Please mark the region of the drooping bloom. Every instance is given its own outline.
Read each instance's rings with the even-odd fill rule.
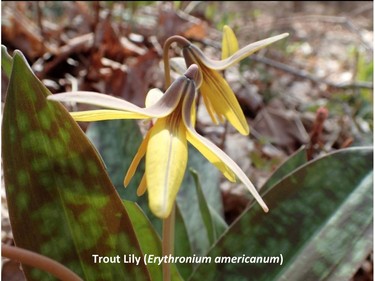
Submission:
[[[214,123],[218,124],[218,121],[223,122],[225,118],[243,135],[249,134],[249,127],[242,110],[233,92],[228,84],[218,71],[223,70],[245,58],[268,45],[288,36],[286,33],[265,39],[248,45],[237,51],[238,47],[237,39],[232,31],[229,27],[224,27],[222,57],[223,59],[219,61],[213,60],[204,55],[202,51],[197,46],[190,44],[183,47],[183,54],[187,66],[194,64],[198,64],[203,79],[200,87],[200,91],[209,114]]]
[[[200,84],[200,77],[197,65],[191,65],[183,76],[174,81],[164,94],[155,89],[150,91],[146,103],[146,108],[141,108],[124,100],[103,94],[88,92],[77,92],[58,94],[48,97],[52,100],[84,103],[103,107],[107,109],[92,110],[70,113],[76,121],[92,121],[116,119],[139,119],[156,118],[155,123],[147,133],[136,154],[125,177],[124,183],[128,184],[134,174],[141,159],[146,157],[146,169],[137,192],[139,196],[148,190],[149,205],[152,212],[160,218],[167,218],[170,213],[185,172],[188,154],[187,149],[187,141],[195,147],[231,181],[238,179],[246,186],[265,211],[269,210],[251,182],[235,162],[214,144],[197,133],[194,128],[194,114],[192,114],[196,92],[196,83]]]

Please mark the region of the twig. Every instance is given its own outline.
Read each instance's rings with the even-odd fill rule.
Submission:
[[[347,88],[358,88],[373,89],[373,83],[364,81],[359,81],[347,83],[334,83],[314,76],[305,71],[285,64],[268,58],[255,55],[248,57],[254,61],[266,64],[267,65],[281,70],[302,78],[307,79],[319,84],[325,84],[331,87],[340,89]]]
[[[189,11],[188,6],[185,10],[177,9],[176,11],[176,15],[181,19],[186,21],[197,25],[201,25],[203,22],[202,20],[190,14],[191,11]],[[213,37],[220,38],[221,34],[221,32],[216,29],[209,26],[207,26],[207,34],[210,34],[210,37]],[[201,1],[193,1],[190,3],[196,3],[197,5],[201,3]]]
[[[36,71],[39,77],[44,77],[50,70],[54,68],[60,63],[64,61],[72,54],[77,52],[78,53],[90,50],[94,43],[94,35],[93,32],[81,35],[69,40],[66,45],[60,47],[52,53],[56,55],[53,60],[47,63],[44,63],[43,67],[39,67],[40,71]],[[38,69],[37,62],[33,67],[34,69]],[[41,63],[44,61],[42,61],[38,63]]]
[[[283,18],[277,19],[277,24],[279,28],[291,23],[299,22],[301,21],[305,23],[310,21],[315,24],[317,21],[335,24],[340,24],[345,27],[359,39],[366,49],[372,51],[373,47],[363,38],[362,34],[361,29],[356,26],[353,21],[344,16],[337,16],[315,15],[298,15],[296,16],[292,16],[287,18]],[[259,28],[263,28],[263,29],[267,27],[267,25],[272,25],[276,23],[272,22],[268,23],[262,22],[255,26],[250,26],[252,27],[245,26],[238,32],[241,33],[252,32],[246,29],[258,30]]]
[[[354,10],[350,12],[351,16],[352,17],[357,16],[365,12],[369,11],[373,9],[373,5],[372,1],[366,4],[364,4],[360,6]]]
[[[228,122],[229,121],[225,120],[224,127],[224,131],[221,137],[220,143],[219,144],[219,148],[223,150],[224,150],[225,146],[225,144],[228,132]]]
[[[1,255],[10,259],[19,261],[23,264],[38,268],[50,273],[51,274],[56,277],[60,280],[67,281],[80,281],[84,280],[77,275],[69,269],[58,262],[52,259],[34,252],[28,250],[13,246],[2,244]]]
[[[99,25],[100,19],[100,14],[101,10],[100,1],[94,1],[93,4],[94,14],[92,27],[92,31],[94,34],[94,39],[96,38],[95,34],[98,23]],[[95,40],[94,41],[95,43]]]
[[[37,1],[36,3],[37,21],[40,30],[40,34],[43,40],[42,39],[40,43],[42,47],[42,50],[45,50],[45,47],[44,42],[48,39],[45,32],[42,21],[43,21],[43,16],[42,9],[40,1]]]
[[[325,84],[331,87],[341,89],[360,88],[369,89],[373,89],[373,83],[365,81],[359,81],[339,83],[334,83],[321,78],[316,77],[304,70],[296,68],[260,55],[253,54],[248,58],[257,62],[262,63],[267,65],[289,73],[302,78],[310,80],[318,84]],[[220,50],[221,46],[220,43],[214,41],[203,39],[205,40],[193,40],[199,42],[206,46],[210,46]]]

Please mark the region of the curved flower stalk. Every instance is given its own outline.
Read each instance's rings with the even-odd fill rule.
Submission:
[[[177,42],[181,44],[183,48],[183,55],[187,66],[197,64],[201,73],[202,79],[202,83],[200,87],[200,92],[202,96],[208,112],[211,118],[215,124],[222,122],[226,119],[243,135],[249,135],[249,127],[241,108],[232,90],[226,81],[218,71],[223,70],[229,67],[259,50],[275,42],[288,36],[290,34],[286,33],[268,38],[248,45],[239,50],[237,40],[233,32],[229,27],[224,27],[224,33],[222,58],[227,57],[221,60],[213,60],[209,58],[196,46],[181,36],[172,36],[166,42],[164,48],[164,59],[167,85],[169,85],[170,78],[169,74],[167,53],[169,47],[173,42]]]
[[[142,108],[121,99],[102,94],[90,92],[80,92],[57,94],[49,97],[50,100],[77,102],[101,106],[107,109],[93,110],[70,113],[76,121],[93,121],[115,119],[133,119],[156,118],[155,123],[147,133],[134,158],[124,179],[124,183],[128,184],[133,176],[141,159],[146,157],[146,170],[137,192],[139,196],[147,190],[150,208],[155,215],[164,219],[168,217],[172,209],[174,202],[185,172],[188,154],[187,149],[187,141],[194,146],[231,181],[241,180],[266,212],[268,208],[249,179],[233,160],[215,145],[197,133],[194,128],[193,114],[196,91],[196,82],[200,83],[198,66],[192,64],[183,76],[174,81],[164,94],[155,89],[150,91],[147,99],[148,107]]]
[[[233,31],[229,26],[225,25],[224,25],[223,29],[222,46],[221,58],[223,60],[234,54],[234,53],[238,51],[238,42],[236,37]],[[185,59],[182,57],[174,57],[169,60],[170,66],[172,69],[176,71],[179,75],[183,75],[187,68],[186,66]],[[187,39],[186,42],[188,42]]]

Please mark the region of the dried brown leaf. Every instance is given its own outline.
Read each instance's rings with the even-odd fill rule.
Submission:
[[[297,112],[290,110],[275,109],[270,107],[264,107],[258,114],[254,121],[253,128],[261,135],[270,139],[271,142],[280,146],[290,152],[294,151],[303,144],[306,144],[309,140],[309,136],[304,127]]]

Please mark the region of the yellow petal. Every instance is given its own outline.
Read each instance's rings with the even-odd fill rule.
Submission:
[[[137,168],[141,160],[144,156],[146,152],[148,142],[150,137],[150,133],[152,129],[149,131],[148,131],[140,146],[139,147],[137,152],[132,161],[132,162],[129,167],[124,179],[124,184],[125,188],[127,186],[134,175]]]
[[[143,115],[138,113],[122,111],[118,110],[87,110],[89,111],[70,112],[71,115],[75,121],[80,121],[84,122],[95,121],[109,120],[122,119],[139,119],[150,118],[146,115]]]
[[[158,119],[151,131],[151,133],[147,148],[146,161],[146,175],[149,203],[151,211],[158,217],[163,219],[167,218],[170,213],[185,172],[187,160],[187,149],[186,130],[178,115],[173,114],[165,118]]]
[[[209,141],[188,128],[187,133],[187,137],[189,142],[194,146],[212,163],[231,181],[237,177],[246,187],[254,197],[261,206],[265,212],[268,212],[268,207],[260,196],[257,190],[248,178],[241,169],[230,157]]]
[[[229,57],[223,60],[213,60],[204,55],[202,51],[196,46],[192,44],[187,47],[183,48],[185,60],[187,58],[187,63],[191,65],[191,59],[188,57],[194,57],[200,62],[199,65],[203,64],[212,69],[219,70],[223,70],[238,62],[265,47],[290,35],[287,32],[282,34],[252,43],[242,48]],[[190,55],[185,55],[190,52]]]
[[[218,125],[219,123],[216,117],[216,113],[214,108],[207,94],[203,94],[206,92],[207,92],[207,86],[202,86],[206,84],[204,83],[202,83],[201,87],[201,91],[200,89],[203,99],[203,100],[210,117],[214,124]]]
[[[137,189],[137,196],[141,196],[146,192],[147,188],[146,174],[145,176],[145,173],[142,177],[141,181]]]
[[[222,48],[222,59],[225,59],[229,57],[238,51],[239,47],[238,46],[238,42],[236,37],[233,31],[229,26],[225,25],[224,25],[223,29]]]
[[[187,139],[205,158],[219,169],[228,180],[232,182],[236,182],[236,177],[234,173],[232,171],[214,152],[208,147],[208,143],[212,144],[210,145],[215,145],[206,139],[197,137],[194,133],[193,135],[188,129],[187,134]]]
[[[183,49],[184,57],[188,65],[193,64],[198,64],[203,80],[200,89],[202,95],[208,112],[211,118],[215,124],[218,124],[217,117],[222,123],[223,119],[222,116],[225,116],[228,120],[242,135],[249,135],[249,128],[246,119],[238,102],[233,92],[225,80],[216,70],[208,68],[201,60],[205,57],[203,54],[196,46],[192,45]]]
[[[203,66],[202,71],[204,75],[204,80],[201,86],[200,90],[202,95],[207,97],[215,111],[218,116],[223,115],[241,134],[245,135],[249,135],[249,127],[245,117],[241,108],[233,92],[228,84],[224,78],[216,71]]]
[[[182,110],[182,114],[183,120],[186,130],[186,135],[189,142],[196,148],[212,163],[219,168],[228,179],[233,181],[237,177],[248,189],[261,206],[265,212],[268,212],[268,208],[254,186],[238,165],[226,154],[214,144],[197,133],[192,125],[191,120],[191,110],[193,103],[195,97],[191,94],[187,94],[183,101]]]

